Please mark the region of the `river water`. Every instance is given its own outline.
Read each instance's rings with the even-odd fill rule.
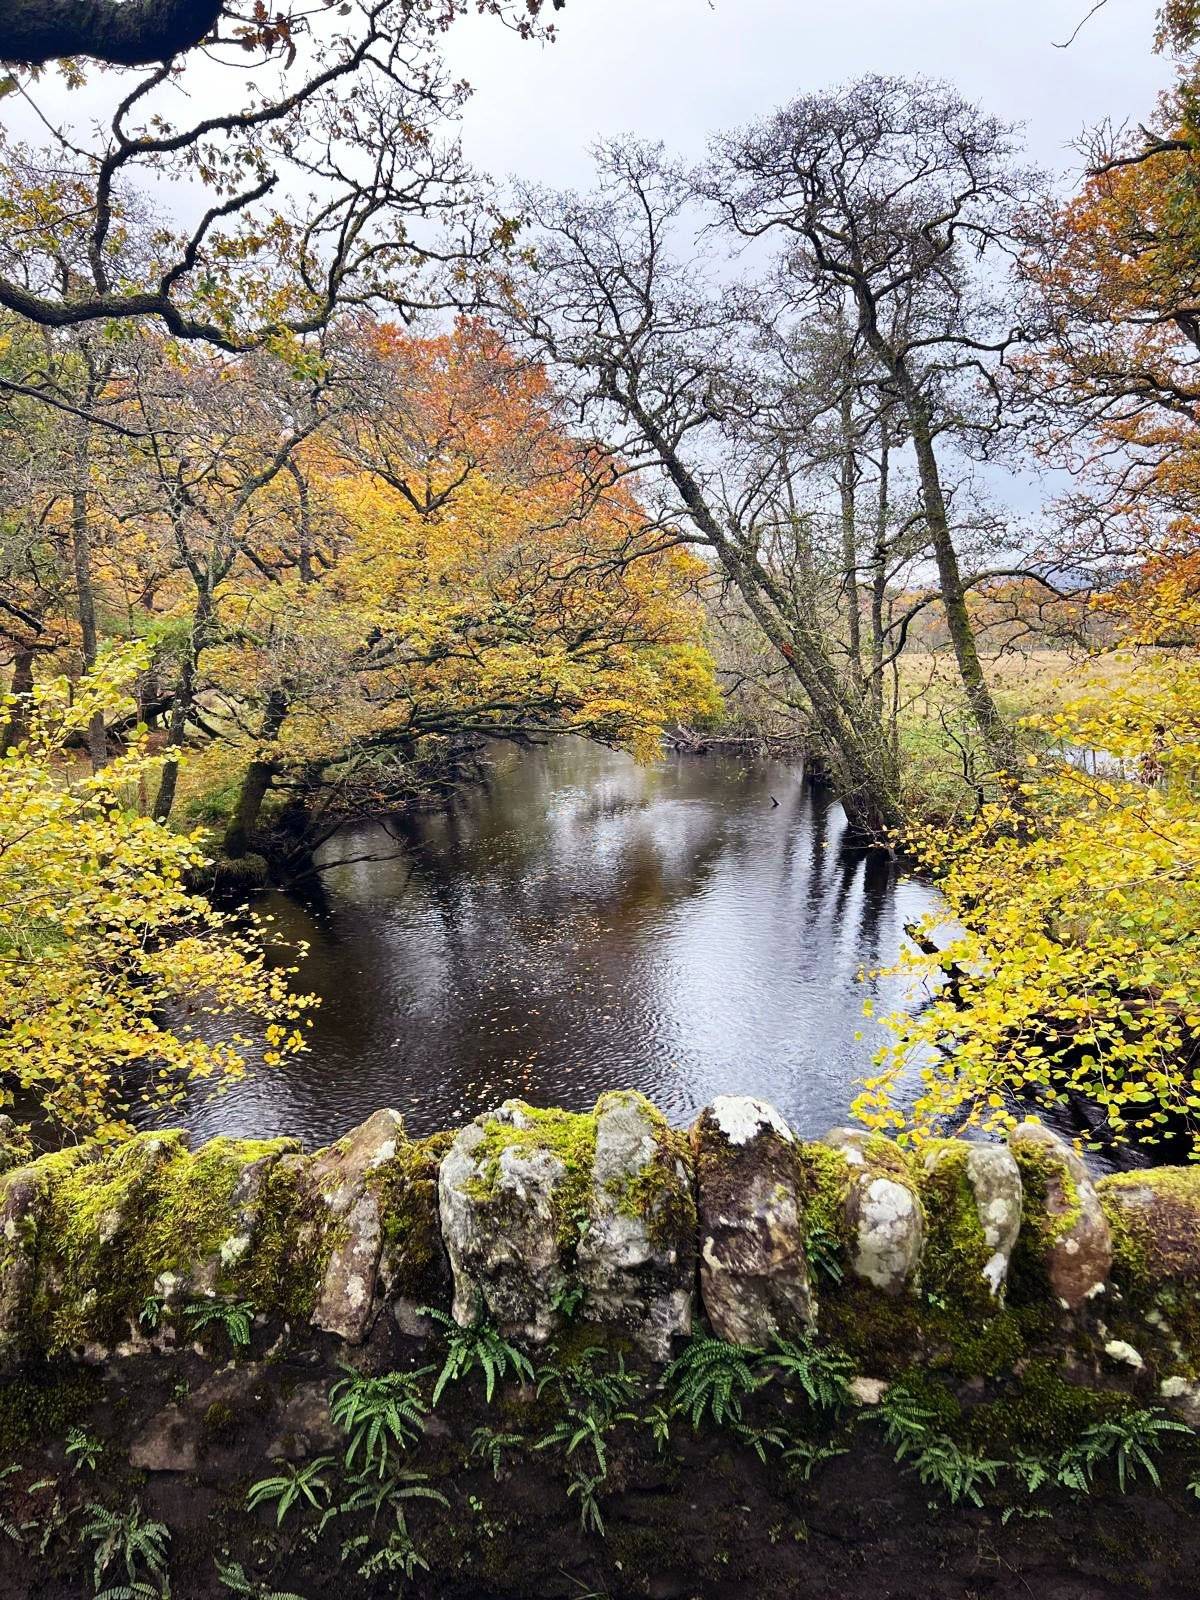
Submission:
[[[321,996],[308,1054],[280,1069],[254,1068],[223,1097],[192,1102],[185,1119],[197,1134],[298,1135],[313,1145],[336,1137],[381,1106],[397,1107],[415,1135],[458,1124],[510,1096],[584,1110],[607,1088],[637,1087],[681,1124],[718,1093],[750,1093],[771,1101],[807,1136],[845,1120],[855,1080],[867,1070],[884,1030],[862,1016],[868,994],[881,1014],[906,998],[895,980],[860,980],[860,972],[892,963],[903,939],[903,924],[936,905],[936,893],[879,856],[844,849],[842,810],[792,766],[723,755],[671,756],[653,767],[572,738],[532,752],[497,746],[486,785],[465,789],[447,809],[397,822],[348,826],[323,850],[318,901],[270,895],[260,905],[285,936],[311,942],[300,981]]]

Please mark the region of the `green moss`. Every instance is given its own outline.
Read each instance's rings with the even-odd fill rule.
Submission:
[[[1131,1409],[1136,1403],[1127,1396],[1071,1385],[1050,1362],[1030,1362],[1009,1393],[971,1409],[967,1430],[972,1441],[988,1453],[1010,1456],[1017,1453],[1052,1454],[1074,1446],[1092,1424]]]
[[[1097,1185],[1097,1192],[1113,1233],[1114,1273],[1122,1287],[1155,1290],[1165,1281],[1200,1280],[1200,1172],[1194,1168],[1163,1168],[1109,1175]],[[1138,1203],[1134,1196],[1148,1194],[1146,1203]]]
[[[931,1341],[942,1344],[939,1362],[957,1376],[994,1378],[1010,1373],[1027,1351],[1026,1339],[1019,1319],[1010,1312],[993,1308],[990,1314],[977,1321],[972,1315],[955,1308],[949,1313],[937,1307],[928,1314],[927,1325]]]
[[[1164,1168],[1110,1175],[1096,1187],[1110,1227],[1114,1253],[1112,1277],[1119,1294],[1118,1308],[1107,1317],[1112,1335],[1132,1343],[1161,1373],[1195,1378],[1200,1375],[1200,1171]]]
[[[1010,1147],[1019,1167],[1023,1192],[1023,1203],[1021,1228],[1011,1257],[1008,1278],[1009,1302],[1032,1303],[1055,1303],[1055,1297],[1048,1280],[1046,1266],[1048,1253],[1080,1218],[1082,1209],[1077,1187],[1067,1168],[1047,1151],[1017,1142]],[[1052,1191],[1060,1195],[1065,1209],[1053,1215],[1049,1209],[1048,1198]]]
[[[234,1196],[248,1166],[289,1147],[285,1141],[212,1140],[193,1157],[179,1132],[138,1135],[107,1151],[59,1153],[38,1162],[46,1181],[47,1211],[40,1232],[41,1267],[33,1310],[48,1353],[57,1354],[91,1341],[107,1341],[126,1333],[162,1273],[183,1274],[237,1242],[244,1226]],[[226,1270],[231,1280],[237,1277],[236,1246]]]
[[[656,1147],[656,1156],[630,1178],[609,1180],[608,1195],[621,1214],[647,1221],[652,1242],[656,1248],[678,1247],[680,1241],[693,1238],[697,1220],[692,1183],[680,1179],[679,1166],[688,1173],[692,1165],[691,1147],[686,1134],[671,1127],[662,1113],[641,1094],[631,1091],[619,1091],[602,1096],[596,1103],[594,1115],[598,1117],[613,1105],[634,1101],[646,1115]]]
[[[959,1141],[941,1141],[924,1147],[925,1164],[920,1185],[925,1217],[925,1238],[922,1256],[921,1283],[925,1294],[950,1301],[964,1316],[972,1314],[984,1319],[992,1318],[995,1308],[983,1270],[990,1256],[967,1168],[969,1148]]]
[[[456,1136],[452,1133],[438,1133],[420,1142],[398,1141],[395,1156],[369,1172],[367,1182],[378,1198],[384,1248],[382,1261],[390,1291],[419,1301],[432,1300],[441,1281],[443,1256],[439,1220],[437,1183],[439,1163]]]
[[[893,1298],[858,1280],[848,1277],[843,1283],[823,1288],[820,1299],[819,1324],[822,1341],[842,1347],[856,1362],[861,1370],[876,1376],[890,1377],[907,1368],[926,1343],[919,1305],[909,1297]]]
[[[1067,1165],[1050,1151],[1022,1142],[1014,1142],[1010,1148],[1020,1170],[1024,1195],[1022,1235],[1034,1240],[1044,1249],[1056,1243],[1074,1227],[1082,1215],[1082,1205],[1076,1183]],[[1056,1192],[1056,1211],[1050,1212],[1048,1202],[1051,1191]]]
[[[336,1240],[336,1230],[328,1227],[326,1209],[317,1189],[303,1181],[303,1163],[285,1158],[266,1168],[256,1205],[257,1218],[253,1251],[237,1263],[231,1275],[231,1288],[259,1310],[274,1311],[294,1322],[310,1317]]]
[[[799,1194],[803,1205],[806,1228],[810,1236],[819,1235],[828,1240],[835,1240],[843,1249],[850,1243],[847,1230],[846,1207],[850,1184],[850,1168],[843,1155],[832,1147],[813,1142],[805,1142],[798,1145],[796,1155]]]
[[[549,1151],[562,1162],[565,1172],[554,1192],[553,1205],[559,1244],[565,1255],[571,1256],[586,1226],[596,1150],[596,1115],[571,1113],[554,1108],[542,1109],[514,1102],[529,1126],[521,1127],[490,1119],[484,1123],[484,1139],[473,1154],[479,1173],[469,1191],[475,1201],[486,1204],[497,1200],[500,1156],[507,1149]]]
[[[46,1368],[0,1383],[0,1459],[9,1452],[31,1445],[43,1445],[61,1437],[69,1426],[76,1422],[100,1401],[103,1391],[99,1375],[91,1369],[71,1367],[63,1370]]]

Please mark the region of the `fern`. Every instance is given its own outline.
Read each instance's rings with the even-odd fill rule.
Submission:
[[[648,1411],[642,1419],[645,1425],[649,1429],[657,1453],[661,1455],[667,1450],[670,1444],[670,1428],[673,1414],[669,1407],[656,1403]]]
[[[210,1302],[194,1302],[183,1308],[189,1337],[199,1337],[206,1328],[216,1325],[223,1329],[235,1349],[250,1346],[253,1308],[248,1302],[233,1302],[214,1301]]]
[[[353,1482],[350,1493],[336,1508],[338,1515],[351,1515],[371,1512],[371,1527],[374,1527],[382,1510],[389,1507],[400,1517],[400,1504],[406,1500],[422,1499],[436,1502],[449,1509],[449,1502],[442,1492],[430,1486],[426,1474],[394,1469],[382,1483],[377,1480],[361,1478]]]
[[[787,1438],[779,1429],[771,1427],[761,1428],[752,1426],[743,1422],[733,1421],[730,1425],[730,1432],[743,1443],[749,1445],[764,1465],[767,1459],[766,1450],[769,1445],[781,1451],[786,1450]]]
[[[1059,1471],[1059,1464],[1052,1460],[1043,1457],[1021,1454],[1008,1463],[1009,1468],[1020,1483],[1026,1494],[1033,1495],[1046,1485],[1060,1482]]]
[[[155,1331],[160,1325],[164,1313],[165,1303],[161,1297],[152,1295],[147,1297],[143,1302],[138,1314],[138,1322],[151,1331]]]
[[[499,1480],[503,1450],[519,1448],[524,1442],[521,1434],[497,1432],[487,1427],[477,1427],[472,1434],[470,1453],[472,1458],[490,1461],[494,1479]]]
[[[884,1428],[886,1441],[893,1450],[895,1462],[899,1463],[919,1450],[935,1436],[936,1413],[916,1400],[909,1391],[898,1384],[888,1391],[879,1409],[866,1413],[866,1420],[879,1420]]]
[[[640,1394],[642,1386],[640,1378],[626,1369],[623,1356],[618,1352],[615,1366],[607,1370],[597,1368],[597,1359],[605,1356],[605,1351],[596,1345],[583,1350],[571,1364],[565,1367],[549,1364],[539,1369],[536,1379],[536,1392],[539,1399],[548,1387],[555,1387],[564,1403],[579,1409],[591,1408],[608,1416],[631,1405]]]
[[[138,1501],[125,1511],[115,1511],[96,1503],[86,1505],[80,1537],[82,1543],[93,1545],[93,1587],[99,1595],[102,1580],[112,1566],[124,1566],[125,1584],[110,1585],[107,1592],[110,1600],[117,1600],[114,1591],[123,1587],[133,1593],[156,1593],[138,1569],[144,1568],[149,1576],[161,1582],[165,1576],[170,1533],[165,1524],[144,1517]]]
[[[817,1466],[848,1452],[846,1447],[800,1439],[784,1450],[780,1459],[789,1473],[807,1483]]]
[[[597,1491],[604,1477],[591,1477],[581,1474],[574,1474],[568,1486],[568,1499],[577,1499],[579,1507],[579,1519],[581,1531],[596,1533],[601,1538],[605,1537],[605,1529],[597,1495]]]
[[[240,1564],[235,1562],[224,1564],[218,1558],[215,1562],[219,1581],[229,1591],[248,1600],[305,1600],[302,1596],[290,1591],[276,1591],[250,1579]]]
[[[293,1506],[303,1503],[319,1511],[329,1496],[329,1487],[325,1475],[333,1463],[333,1457],[322,1455],[300,1466],[288,1464],[280,1474],[259,1481],[252,1485],[246,1497],[246,1510],[254,1510],[262,1505],[274,1502],[277,1507],[276,1526],[281,1526],[285,1517]]]
[[[592,1448],[600,1481],[607,1475],[607,1459],[605,1443],[605,1434],[608,1424],[601,1414],[593,1410],[583,1412],[572,1411],[534,1444],[534,1449],[541,1450],[558,1445],[565,1445],[565,1453],[568,1458],[585,1443]]]
[[[844,1279],[845,1273],[840,1258],[842,1246],[838,1237],[819,1223],[812,1223],[809,1228],[806,1241],[806,1254],[814,1275],[822,1273],[835,1284],[840,1284]]]
[[[750,1363],[763,1355],[760,1350],[740,1347],[715,1338],[693,1338],[683,1353],[665,1370],[664,1383],[672,1394],[675,1409],[690,1416],[694,1429],[698,1429],[707,1411],[716,1425],[742,1420],[742,1400],[761,1386],[763,1380],[755,1376]]]
[[[922,1484],[927,1487],[935,1487],[943,1492],[953,1506],[965,1500],[978,1507],[984,1505],[980,1490],[983,1485],[994,1486],[1003,1463],[964,1451],[946,1436],[938,1435],[915,1454],[913,1466]]]
[[[90,1471],[94,1471],[102,1451],[102,1444],[80,1427],[70,1427],[67,1432],[64,1447],[66,1457],[76,1471],[85,1468]]]
[[[821,1409],[840,1409],[849,1398],[848,1376],[854,1372],[854,1364],[846,1353],[835,1347],[828,1348],[818,1347],[807,1334],[800,1342],[777,1340],[774,1348],[765,1359],[786,1380],[796,1383],[804,1392],[811,1404]]]
[[[0,1510],[0,1533],[15,1543],[22,1544],[28,1527],[17,1524],[2,1510]],[[21,1471],[18,1464],[12,1464],[0,1470],[0,1484]]]
[[[510,1369],[517,1377],[532,1381],[534,1373],[531,1363],[521,1351],[503,1338],[491,1323],[481,1318],[468,1327],[459,1326],[451,1317],[433,1307],[421,1307],[422,1313],[445,1328],[448,1341],[447,1355],[433,1390],[432,1405],[436,1406],[446,1385],[460,1382],[477,1369],[484,1374],[486,1399],[490,1405],[497,1379],[506,1377]]]
[[[1128,1482],[1132,1481],[1143,1470],[1156,1488],[1161,1486],[1160,1476],[1153,1457],[1161,1452],[1169,1434],[1191,1434],[1186,1424],[1169,1418],[1154,1409],[1134,1411],[1094,1424],[1085,1431],[1079,1452],[1090,1467],[1111,1457],[1115,1458],[1120,1491],[1125,1494]]]
[[[550,1302],[551,1308],[569,1322],[575,1317],[586,1296],[586,1288],[580,1284],[570,1286],[562,1285],[552,1296]]]
[[[424,1474],[400,1474],[380,1493],[378,1485],[360,1484],[357,1500],[355,1496],[340,1509],[347,1512],[373,1508],[371,1527],[375,1527],[378,1512],[386,1501],[393,1511],[394,1523],[383,1543],[372,1549],[370,1533],[360,1533],[344,1540],[339,1550],[342,1562],[362,1557],[356,1569],[359,1576],[370,1579],[398,1571],[407,1581],[418,1568],[428,1571],[428,1564],[414,1546],[401,1502],[406,1499],[419,1498],[434,1500],[447,1507],[449,1503],[444,1495],[424,1483]]]
[[[427,1410],[419,1389],[419,1380],[434,1369],[428,1366],[412,1373],[394,1372],[367,1378],[348,1367],[343,1367],[344,1377],[332,1386],[330,1400],[330,1415],[333,1423],[350,1436],[344,1463],[349,1470],[361,1452],[364,1469],[382,1476],[387,1468],[393,1445],[404,1451],[421,1435]]]

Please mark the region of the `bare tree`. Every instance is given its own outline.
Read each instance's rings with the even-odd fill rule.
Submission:
[[[949,633],[963,689],[993,764],[1001,772],[1013,765],[1012,739],[987,684],[971,622],[947,496],[943,462],[946,451],[969,451],[998,427],[997,364],[1019,335],[1005,322],[1003,263],[988,259],[1008,246],[1013,210],[1028,194],[1028,180],[1014,165],[1016,146],[1010,127],[984,115],[945,85],[870,77],[836,93],[804,96],[759,125],[717,139],[702,185],[705,195],[744,238],[782,237],[786,242],[785,272],[796,307],[842,302],[903,415],[918,475],[924,518]]]

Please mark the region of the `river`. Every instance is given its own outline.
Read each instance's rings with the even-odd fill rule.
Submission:
[[[308,1054],[282,1068],[255,1068],[220,1098],[193,1098],[184,1118],[197,1134],[299,1135],[312,1145],[335,1138],[382,1105],[398,1108],[415,1135],[458,1124],[510,1096],[581,1110],[612,1087],[639,1088],[681,1124],[718,1093],[750,1093],[774,1103],[805,1136],[845,1120],[855,1081],[867,1070],[884,1030],[862,1014],[869,994],[881,1014],[904,1001],[899,983],[858,976],[895,960],[906,923],[936,905],[936,893],[881,856],[844,849],[842,810],[794,766],[727,755],[671,756],[653,767],[572,738],[531,752],[496,746],[485,784],[463,790],[446,809],[392,822],[349,825],[323,849],[318,899],[268,895],[258,905],[285,937],[310,941],[301,982],[321,996]]]

